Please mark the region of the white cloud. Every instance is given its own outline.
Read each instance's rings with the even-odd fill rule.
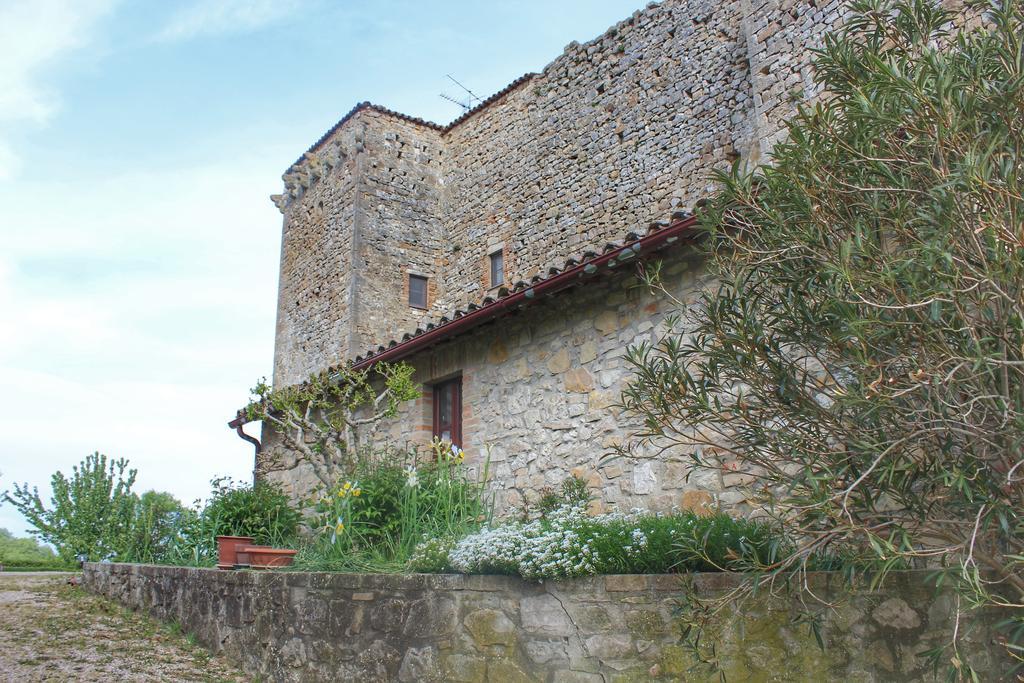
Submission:
[[[0,256],[0,433],[7,435],[0,456],[0,491],[25,481],[48,493],[50,476],[55,470],[67,471],[93,450],[128,459],[140,471],[136,490],[163,489],[188,502],[209,492],[209,479],[221,473],[248,480],[253,466],[252,448],[225,425],[247,398],[248,388],[271,366],[280,215],[266,197],[266,188],[278,186],[277,169],[260,154],[200,166],[157,168],[86,180],[19,182],[16,187],[0,187],[0,204],[6,208],[0,231],[4,246]],[[26,524],[9,505],[0,505],[0,526],[21,533]]]
[[[114,0],[8,0],[0,2],[0,129],[8,129],[12,123],[44,125],[59,107],[59,94],[46,84],[46,70],[75,50],[83,47],[91,41],[96,24],[114,5]],[[18,159],[10,141],[0,138],[0,180],[12,177],[18,168]]]
[[[185,40],[200,36],[239,33],[256,30],[290,14],[300,5],[300,0],[199,0],[175,13],[155,38],[159,41],[171,42]]]

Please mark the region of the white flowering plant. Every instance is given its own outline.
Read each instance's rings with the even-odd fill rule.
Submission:
[[[723,571],[740,570],[762,562],[771,562],[784,545],[777,534],[767,525],[759,522],[732,518],[724,514],[701,516],[687,512],[662,514],[639,510],[590,516],[582,503],[562,505],[539,519],[531,521],[510,521],[469,534],[452,544],[445,564],[432,557],[430,565],[469,574],[509,574],[533,580],[554,579],[613,573],[661,573],[685,571]],[[433,540],[421,544],[424,556],[439,551]],[[425,563],[411,567],[418,571],[432,571]]]

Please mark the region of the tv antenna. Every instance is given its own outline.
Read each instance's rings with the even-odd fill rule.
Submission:
[[[451,96],[443,92],[438,96],[461,107],[464,111],[468,111],[478,104],[482,102],[481,98],[474,93],[461,83],[449,74],[446,74],[447,78],[464,91],[466,96],[461,99]]]

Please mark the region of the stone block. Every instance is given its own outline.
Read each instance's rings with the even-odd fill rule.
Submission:
[[[648,582],[646,575],[609,575],[604,578],[605,590],[611,592],[635,592],[647,590]]]
[[[597,315],[594,320],[594,327],[603,335],[610,335],[618,329],[618,317],[615,312],[606,311]]]
[[[598,634],[586,638],[584,642],[587,650],[592,655],[604,661],[624,658],[637,653],[634,644],[629,634]]]
[[[497,338],[491,345],[488,350],[487,358],[487,362],[492,365],[498,365],[505,362],[509,357],[509,353],[505,344],[501,338]]]
[[[549,636],[568,636],[575,633],[575,628],[559,599],[549,594],[532,597],[525,597],[520,600],[520,622],[524,631]]]
[[[679,506],[682,510],[690,511],[702,515],[708,515],[713,514],[716,510],[713,497],[709,492],[701,490],[690,490],[684,491],[680,499]]]
[[[463,625],[477,646],[483,648],[493,645],[502,645],[509,646],[514,645],[517,639],[515,625],[503,612],[492,609],[478,609],[467,614],[463,621]]]
[[[654,471],[653,463],[649,460],[645,460],[640,462],[635,463],[633,467],[633,487],[634,493],[642,495],[653,493],[658,484]]]
[[[547,366],[550,373],[555,374],[560,374],[565,372],[571,367],[571,362],[568,350],[563,348],[554,353],[548,360]]]
[[[606,679],[600,673],[591,673],[579,671],[565,670],[557,671],[551,679],[551,683],[604,683]]]
[[[537,683],[537,679],[530,676],[515,662],[508,659],[494,658],[487,661],[487,681],[495,683]]]
[[[487,660],[481,657],[453,654],[444,658],[443,664],[444,680],[454,683],[485,683],[487,670]]]
[[[572,620],[580,634],[589,634],[605,632],[612,628],[614,620],[608,608],[601,605],[586,604],[580,605],[574,602],[570,610]]]
[[[579,363],[584,364],[594,361],[597,357],[597,344],[593,341],[587,341],[580,346],[579,353]]]
[[[564,377],[565,387],[566,391],[572,393],[589,393],[594,387],[594,380],[590,373],[584,368],[576,368],[566,372]]]
[[[900,598],[894,597],[886,600],[872,611],[872,619],[882,627],[898,630],[907,630],[920,628],[922,622],[918,614],[907,602]]]
[[[389,599],[381,602],[374,607],[370,615],[370,626],[376,630],[387,633],[400,632],[404,626],[408,604],[405,600],[395,599]]]
[[[625,616],[626,629],[635,638],[652,640],[672,631],[672,626],[657,610],[649,609],[634,609],[628,611]]]
[[[358,667],[368,674],[370,679],[389,680],[394,679],[399,664],[402,659],[402,654],[384,640],[374,640],[356,656],[355,662]]]
[[[433,647],[428,646],[421,648],[411,648],[407,649],[398,670],[398,680],[402,683],[429,683],[443,680],[438,664],[436,652]]]
[[[407,617],[404,624],[403,631],[405,636],[413,638],[424,638],[441,635],[449,635],[454,633],[456,625],[456,611],[454,601],[449,598],[437,596],[437,597],[419,599],[410,604]]]
[[[529,659],[536,664],[547,664],[564,660],[567,665],[568,661],[568,656],[564,639],[550,640],[545,640],[529,639],[524,644],[524,649]]]

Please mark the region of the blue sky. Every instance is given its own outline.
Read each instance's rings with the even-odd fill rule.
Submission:
[[[224,426],[256,380],[271,372],[281,216],[267,198],[281,189],[280,175],[292,161],[357,102],[367,100],[443,124],[461,112],[437,94],[462,94],[446,77],[449,72],[483,98],[527,71],[539,71],[572,40],[590,40],[646,3],[623,0],[577,0],[513,2],[455,2],[284,0],[222,0],[167,2],[100,0],[0,0],[0,434],[0,491],[25,481],[48,493],[51,472],[66,471],[94,450],[129,459],[139,471],[137,489],[165,489],[187,502],[205,495],[214,476],[250,477],[253,450]],[[27,527],[13,507],[0,505],[0,526],[21,534]]]

